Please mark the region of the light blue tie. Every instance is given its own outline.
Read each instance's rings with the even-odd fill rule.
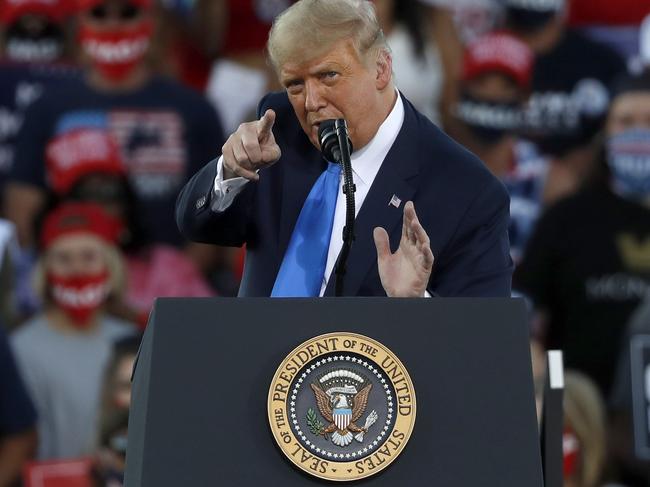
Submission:
[[[337,199],[341,169],[339,164],[328,163],[328,167],[317,180],[311,190],[304,204],[297,221],[273,288],[271,297],[314,297],[319,296],[325,270]]]

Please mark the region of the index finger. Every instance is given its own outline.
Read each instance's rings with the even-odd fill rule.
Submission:
[[[263,137],[270,134],[275,121],[276,114],[272,109],[268,109],[259,121],[257,133],[259,137]]]

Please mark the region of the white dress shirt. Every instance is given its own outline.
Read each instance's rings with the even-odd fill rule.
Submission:
[[[356,187],[355,198],[355,210],[358,214],[380,168],[401,129],[404,119],[404,107],[399,93],[396,89],[397,98],[394,106],[374,137],[367,145],[351,154],[351,159],[354,183]],[[338,194],[325,272],[319,296],[323,295],[342,246],[342,231],[345,223],[346,201],[343,191],[343,179],[341,175],[340,190]],[[236,196],[248,181],[244,178],[238,177],[223,181],[223,158],[219,157],[217,168],[217,174],[214,185],[214,194],[211,207],[213,211],[221,212],[228,208]]]

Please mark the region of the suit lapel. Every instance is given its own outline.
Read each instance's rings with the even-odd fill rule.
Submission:
[[[348,260],[344,291],[344,295],[349,296],[356,295],[370,269],[376,264],[377,255],[373,237],[373,229],[378,226],[383,227],[391,237],[391,248],[395,251],[395,245],[399,240],[392,237],[393,232],[402,222],[404,204],[414,196],[416,189],[414,182],[418,172],[418,160],[423,156],[417,154],[417,131],[415,113],[403,97],[405,112],[404,122],[398,136],[383,162],[358,214],[355,223],[355,239]],[[333,271],[324,295],[333,297],[335,286],[335,274]],[[394,195],[402,201],[398,208],[390,203]]]

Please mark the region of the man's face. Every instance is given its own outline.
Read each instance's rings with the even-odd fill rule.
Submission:
[[[319,57],[303,62],[286,62],[280,68],[279,75],[281,84],[286,88],[291,103],[302,128],[314,146],[320,148],[318,137],[319,124],[324,120],[342,118],[347,121],[351,141],[355,150],[363,147],[372,139],[386,115],[385,98],[381,93],[389,86],[391,65],[390,58],[386,56],[385,65],[377,62],[365,63],[360,59],[351,41],[343,40],[336,43],[330,51]]]
[[[615,135],[629,129],[636,128],[650,129],[650,91],[644,92],[639,92],[626,93],[615,98],[611,108],[607,123],[607,136]]]

